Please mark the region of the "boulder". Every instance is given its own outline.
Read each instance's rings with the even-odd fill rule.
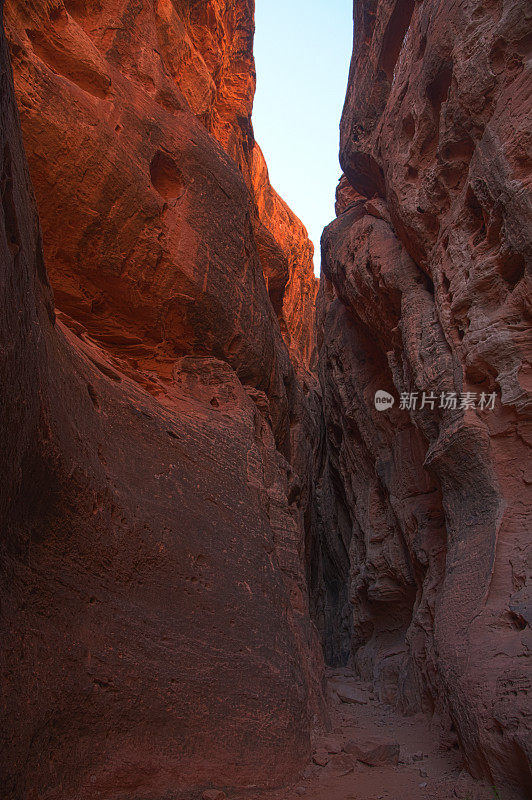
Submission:
[[[371,766],[397,766],[399,758],[400,747],[398,743],[393,741],[372,737],[366,737],[362,740],[352,740],[344,745],[344,752],[362,762]]]

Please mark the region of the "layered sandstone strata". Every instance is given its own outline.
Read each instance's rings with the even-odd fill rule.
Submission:
[[[455,4],[390,0],[356,0],[355,38],[348,93],[341,126],[341,163],[345,174],[337,195],[338,218],[326,229],[323,240],[323,278],[320,290],[320,363],[328,446],[321,467],[321,493],[326,499],[313,545],[322,564],[313,581],[315,603],[330,656],[345,659],[351,654],[364,678],[376,681],[382,696],[410,712],[422,707],[440,716],[449,745],[460,744],[472,772],[530,793],[530,554],[530,265],[532,261],[530,199],[530,74],[528,70],[530,15],[524,3],[463,0]],[[382,389],[397,399],[392,410],[377,412],[373,396]],[[401,393],[420,397],[416,410],[400,409]],[[440,408],[440,396],[457,393],[458,408]],[[494,411],[479,407],[480,396],[497,393]],[[463,392],[475,395],[477,408],[459,408]],[[421,408],[423,392],[438,399]]]
[[[267,786],[288,780],[309,758],[311,721],[322,714],[320,646],[308,612],[304,557],[314,425],[309,406],[314,282],[311,248],[303,228],[271,189],[251,131],[250,118],[253,91],[252,4],[245,2],[108,2],[10,0],[5,9],[25,144],[42,224],[45,258],[55,295],[56,319],[43,257],[37,213],[20,137],[6,47],[2,39],[2,214],[0,228],[3,265],[1,317],[2,446],[2,716],[1,771],[5,798],[186,797],[210,786]],[[305,285],[305,302],[295,287]]]

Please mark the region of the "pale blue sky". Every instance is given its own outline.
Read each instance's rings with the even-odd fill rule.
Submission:
[[[253,118],[256,139],[264,152],[273,186],[303,221],[316,248],[315,267],[319,273],[319,242],[323,228],[334,218],[334,192],[341,172],[338,160],[340,118],[346,92],[353,37],[353,0],[256,0],[255,54],[257,74],[257,89]]]

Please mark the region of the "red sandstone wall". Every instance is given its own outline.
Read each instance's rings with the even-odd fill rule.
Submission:
[[[306,232],[279,199],[270,213],[251,192],[255,146],[249,120],[253,92],[252,7],[249,3],[137,2],[35,2],[7,2],[5,12],[24,138],[42,224],[46,259],[59,315],[54,325],[35,206],[20,139],[5,45],[2,38],[3,211],[0,242],[7,271],[2,285],[2,385],[7,388],[1,421],[10,438],[2,458],[7,478],[1,482],[2,540],[1,772],[4,798],[194,797],[205,788],[278,784],[297,774],[309,758],[311,720],[322,713],[320,647],[309,616],[303,555],[314,421],[281,333],[281,326],[300,374],[312,358],[312,301],[303,306],[283,288],[301,282],[316,292]],[[281,303],[273,308],[262,273],[274,272],[257,242],[259,226],[267,227],[283,277],[277,283]],[[260,197],[276,197],[266,181]]]
[[[322,577],[320,612],[331,650],[336,637],[348,649],[351,625],[353,659],[365,678],[377,681],[382,696],[408,711],[423,706],[440,717],[449,747],[460,743],[473,773],[519,786],[526,797],[532,790],[530,766],[530,599],[529,595],[530,499],[530,266],[531,262],[530,131],[529,17],[524,3],[463,0],[457,3],[356,0],[355,38],[348,93],[341,126],[341,162],[345,174],[338,195],[338,219],[326,229],[323,244],[323,277],[320,292],[320,366],[329,447],[322,474],[329,500],[322,514],[336,522],[337,537],[329,523],[321,528]],[[399,410],[401,392],[453,392],[497,393],[495,410]],[[374,407],[374,393],[382,388],[396,397],[394,409],[380,414]],[[335,580],[341,584],[340,600],[326,592]]]
[[[257,297],[244,309],[243,296],[250,297],[250,258],[242,244],[251,223],[259,241],[270,236],[271,248],[259,247],[261,263],[287,343],[308,367],[312,350],[314,297],[317,290],[307,233],[289,208],[278,214],[280,206],[261,165],[250,122],[255,82],[253,55],[253,4],[245,0],[201,3],[181,2],[56,2],[47,5],[29,0],[10,0],[6,4],[6,23],[14,57],[15,78],[26,146],[41,217],[48,270],[54,283],[57,306],[126,356],[139,354],[146,365],[158,371],[175,353],[206,352],[214,348],[227,357],[251,345],[233,326],[238,318],[244,330],[256,329],[260,343],[267,339]],[[239,168],[251,192],[255,185],[262,198],[237,219],[232,204],[246,208],[245,187],[239,186],[240,197],[232,196],[226,173]],[[310,300],[300,312],[286,287],[301,282]],[[219,231],[232,216],[239,231],[229,247]],[[263,360],[263,352],[238,356],[243,361]],[[202,323],[205,317],[218,320],[210,333]],[[235,287],[228,295],[222,284]],[[222,145],[220,150],[205,129]]]

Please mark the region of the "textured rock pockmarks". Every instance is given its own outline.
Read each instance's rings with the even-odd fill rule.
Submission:
[[[383,0],[375,4],[355,2],[355,42],[347,99],[341,125],[341,163],[345,174],[337,190],[337,219],[324,232],[319,311],[320,368],[328,446],[321,478],[325,507],[320,516],[343,520],[341,524],[317,526],[317,545],[324,565],[313,585],[327,642],[341,641],[345,660],[349,627],[354,661],[365,679],[375,681],[382,697],[409,711],[422,707],[438,714],[449,739],[459,743],[474,774],[530,792],[530,716],[527,660],[529,629],[515,611],[529,593],[529,530],[530,486],[525,466],[530,460],[530,335],[531,208],[526,176],[531,172],[526,118],[530,113],[530,78],[527,68],[526,13],[520,3],[424,4]],[[496,394],[495,409],[418,406],[415,411],[399,407],[401,393],[438,397],[451,391],[458,397]],[[382,414],[373,405],[377,390],[393,395],[396,403]]]

